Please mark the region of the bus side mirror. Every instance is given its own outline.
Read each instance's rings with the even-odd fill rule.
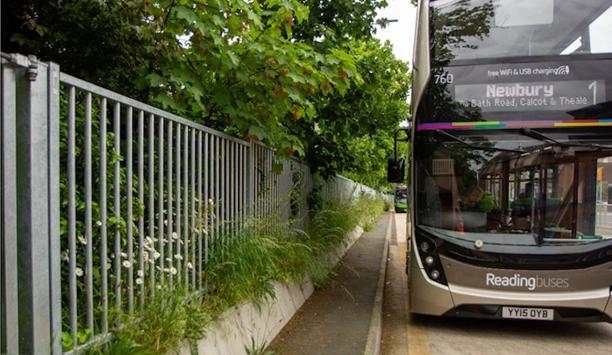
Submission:
[[[405,160],[402,158],[389,158],[387,166],[387,181],[393,183],[397,183],[404,182],[405,172]]]
[[[410,138],[410,128],[400,128],[395,131],[394,138],[394,157],[389,159],[387,165],[387,181],[393,183],[397,183],[404,182],[405,176],[405,162],[404,158],[398,158],[397,150],[398,142],[409,142]],[[398,140],[398,133],[401,131],[405,133],[405,137]]]

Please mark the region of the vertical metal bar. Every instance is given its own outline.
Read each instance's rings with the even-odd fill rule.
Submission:
[[[237,195],[237,216],[238,232],[241,238],[243,235],[242,231],[243,223],[243,212],[244,208],[243,199],[244,192],[243,187],[243,178],[244,174],[243,169],[244,160],[243,151],[244,145],[240,144],[236,147],[238,148],[238,152],[237,163],[238,161],[237,170],[237,174],[238,178],[237,187],[238,194]]]
[[[101,330],[103,334],[108,332],[108,283],[107,266],[108,262],[107,243],[107,156],[107,102],[105,98],[101,98],[100,108],[99,137],[100,162],[99,175],[99,208],[100,244],[101,282],[102,304],[103,311],[102,313]]]
[[[214,194],[213,198],[214,204],[214,217],[212,222],[213,238],[212,240],[213,244],[212,252],[218,252],[217,247],[218,246],[219,232],[218,225],[219,227],[219,206],[220,202],[219,193],[220,174],[219,170],[220,166],[219,162],[220,158],[220,151],[219,147],[220,143],[220,138],[216,134],[213,138],[214,152],[213,150],[214,168]]]
[[[18,69],[6,63],[2,63],[1,98],[2,111],[0,117],[0,187],[0,237],[0,299],[1,303],[0,308],[0,353],[15,354],[19,353],[19,327],[15,326],[18,322],[18,299],[17,242],[17,229],[16,170],[16,110],[16,74],[24,69]]]
[[[227,202],[225,192],[226,185],[225,180],[226,173],[225,172],[225,161],[226,163],[225,152],[226,140],[223,138],[221,138],[220,151],[220,180],[219,213],[219,223],[221,248],[222,258],[225,252],[225,241],[226,237],[224,228],[225,226],[225,207]]]
[[[272,227],[271,224],[273,215],[271,215],[272,209],[272,200],[271,202],[273,188],[272,183],[273,176],[272,169],[272,161],[271,157],[273,152],[268,148],[266,148],[266,166],[267,180],[266,178],[267,188],[266,209],[268,224],[268,231]]]
[[[256,161],[257,167],[257,173],[256,177],[257,181],[256,183],[257,189],[257,196],[256,194],[257,202],[257,212],[258,218],[260,221],[263,216],[262,210],[263,204],[262,206],[263,196],[263,183],[265,178],[265,174],[263,171],[263,159],[262,150],[261,146],[257,145],[257,157]]]
[[[235,161],[234,142],[228,141],[229,146],[228,163],[228,199],[229,197],[228,206],[228,226],[231,238],[233,239],[234,235],[233,224],[233,212],[234,206],[235,186],[233,182],[235,176],[235,172],[233,168]]]
[[[239,162],[240,164],[239,157],[239,153],[240,145],[234,142],[234,152],[233,165],[234,177],[232,186],[233,192],[234,190],[233,197],[233,216],[232,218],[233,222],[234,236],[238,236],[238,210],[239,206],[238,202],[239,194]]]
[[[209,166],[211,161],[210,148],[210,133],[204,133],[204,179],[204,187],[203,185],[204,193],[204,211],[203,209],[204,217],[204,227],[203,227],[205,231],[204,236],[204,261],[206,265],[208,262],[208,246],[210,231],[208,222],[209,208],[209,191],[210,187],[209,172]]]
[[[258,224],[259,216],[258,195],[259,177],[258,168],[259,164],[258,157],[258,146],[253,142],[251,146],[252,154],[251,160],[252,164],[251,174],[252,184],[252,214]]]
[[[246,218],[246,214],[248,210],[247,201],[247,189],[248,167],[247,169],[248,161],[248,147],[243,145],[242,147],[241,168],[242,188],[241,199],[242,199],[241,206],[242,204],[241,224],[244,231],[244,227]]]
[[[113,226],[114,232],[114,261],[115,285],[114,289],[115,293],[115,307],[117,312],[120,312],[122,303],[121,296],[121,288],[122,284],[121,269],[122,265],[121,258],[121,239],[120,228],[121,209],[120,198],[121,190],[120,185],[121,179],[120,172],[120,159],[117,158],[121,153],[120,147],[121,133],[120,126],[121,122],[120,118],[121,108],[120,103],[116,102],[114,104],[113,120],[114,140],[114,175],[113,186],[114,196],[113,200],[114,206],[114,213],[115,221]]]
[[[69,274],[68,278],[69,290],[69,314],[70,332],[74,346],[78,345],[77,332],[77,290],[76,279],[77,275],[76,254],[76,199],[75,174],[76,170],[75,163],[75,104],[76,99],[74,86],[68,89],[68,190],[68,242]]]
[[[145,210],[148,211],[148,215],[149,237],[152,238],[150,242],[150,247],[154,247],[153,241],[154,235],[154,186],[153,161],[154,142],[151,138],[154,133],[154,116],[150,115],[148,124],[149,138],[147,139],[148,151],[148,186],[149,190],[147,206]],[[144,306],[145,276],[145,272],[148,260],[145,260],[144,255],[145,250],[144,246],[145,240],[145,216],[143,211],[140,209],[138,221],[138,267],[136,283],[138,284],[139,306],[141,310]],[[144,113],[141,109],[138,116],[138,176],[138,201],[141,206],[144,205],[144,188],[145,184],[144,169],[145,162],[144,147],[144,124]],[[153,274],[149,273],[149,278],[154,279]]]
[[[184,285],[185,289],[188,289],[189,281],[189,270],[187,269],[187,265],[189,258],[189,232],[188,230],[189,224],[188,220],[189,216],[188,204],[189,200],[189,188],[188,184],[189,180],[189,162],[188,158],[189,150],[189,129],[186,125],[184,128],[183,157],[183,228],[183,260],[182,260],[184,275]]]
[[[167,268],[164,268],[165,261],[167,261],[162,252],[161,263],[162,271],[170,270],[169,275],[168,274],[170,288],[173,287],[173,256],[173,241],[174,237],[173,224],[174,217],[173,212],[173,146],[174,142],[173,131],[174,122],[168,121],[167,162],[168,160],[167,169],[167,180],[168,189],[167,198],[168,220],[168,230],[167,234],[168,248],[168,253],[169,259]]]
[[[181,254],[181,198],[181,161],[182,163],[181,154],[182,130],[181,124],[176,126],[176,146],[175,157],[176,163],[175,167],[176,183],[176,207],[176,226],[175,230],[176,236],[176,254],[179,255]],[[177,283],[180,284],[182,279],[181,261],[177,259],[175,263],[177,272]],[[170,258],[175,259],[175,255],[171,253]]]
[[[94,328],[93,309],[93,263],[92,246],[93,242],[92,227],[92,158],[91,154],[92,126],[91,110],[92,100],[92,95],[88,91],[85,98],[85,145],[84,149],[85,155],[85,175],[84,179],[85,191],[85,230],[86,252],[86,270],[85,279],[87,303],[87,309],[86,318],[88,329],[93,332]]]
[[[203,135],[202,131],[198,131],[197,140],[197,197],[197,212],[198,245],[198,249],[197,264],[193,265],[194,269],[197,273],[197,290],[202,290],[202,237],[203,233],[202,228],[203,228],[202,223],[202,176],[203,172],[202,167],[202,141]]]
[[[268,227],[268,231],[270,227],[270,208],[271,184],[271,178],[270,155],[270,151],[268,148],[264,148],[265,155],[265,159],[266,186],[265,209],[266,216]]]
[[[155,294],[155,270],[157,266],[155,264],[159,259],[159,281],[160,287],[164,285],[164,250],[166,247],[166,241],[169,235],[165,231],[165,227],[164,218],[168,218],[168,214],[164,214],[164,204],[166,196],[164,194],[164,152],[165,148],[164,143],[164,136],[167,132],[164,128],[164,117],[159,117],[158,127],[157,131],[159,136],[157,147],[157,201],[157,232],[158,244],[157,251],[154,251],[151,256],[153,261],[151,264],[151,270],[154,270],[151,274],[151,295]],[[152,140],[151,131],[149,131],[149,140]],[[149,167],[152,166],[151,158],[149,158]],[[151,224],[151,230],[153,230],[153,226]]]
[[[189,241],[190,239],[191,257],[191,267],[187,269],[191,274],[191,285],[193,289],[195,289],[196,283],[196,274],[195,265],[197,265],[196,256],[196,250],[198,234],[200,234],[195,232],[195,203],[196,197],[195,195],[197,191],[195,177],[196,173],[195,166],[196,158],[195,160],[196,132],[194,128],[191,131],[190,145],[191,143],[190,156],[191,163],[190,170],[191,181],[190,179],[191,192],[190,209],[191,214],[190,216],[191,220],[190,233]]]
[[[133,313],[133,303],[134,299],[133,284],[133,272],[134,268],[133,251],[133,175],[133,109],[131,106],[127,108],[127,116],[126,125],[127,130],[126,134],[127,154],[126,188],[127,196],[127,216],[126,220],[127,234],[127,254],[129,266],[127,272],[128,304],[128,311]]]
[[[48,106],[48,134],[47,138],[48,160],[48,171],[47,188],[49,192],[48,212],[49,228],[48,246],[49,250],[49,266],[48,264],[50,288],[49,296],[50,300],[51,342],[51,352],[59,355],[62,351],[61,337],[62,333],[61,262],[61,244],[60,209],[61,205],[60,190],[60,72],[58,64],[48,63],[48,84],[47,88]]]
[[[164,222],[169,214],[165,214],[164,205],[166,197],[164,193],[164,137],[165,133],[163,117],[159,117],[158,140],[158,222],[158,248],[156,252],[154,251],[151,256],[153,261],[151,264],[151,278],[150,282],[151,294],[153,295],[155,291],[155,276],[156,260],[159,260],[159,265],[160,269],[159,274],[160,287],[164,285],[164,259],[165,239],[169,238],[169,234],[165,233],[165,226]],[[152,137],[150,133],[149,138],[151,142]],[[150,161],[150,170],[152,168],[152,164]]]

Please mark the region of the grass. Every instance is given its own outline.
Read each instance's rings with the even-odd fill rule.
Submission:
[[[222,246],[219,240],[214,249],[223,248],[223,253],[216,252],[208,261],[205,277],[208,287],[207,293],[195,295],[183,290],[160,289],[143,310],[122,317],[118,323],[132,325],[113,330],[113,337],[106,349],[96,351],[109,353],[152,354],[165,353],[171,350],[177,350],[185,339],[195,340],[203,337],[209,324],[229,308],[247,300],[259,306],[268,297],[274,297],[274,281],[289,283],[301,282],[306,274],[310,275],[315,285],[320,288],[328,283],[336,260],[333,256],[334,251],[343,243],[348,233],[360,224],[367,230],[372,228],[383,209],[383,200],[366,196],[362,196],[353,202],[341,201],[328,202],[312,218],[310,228],[304,231],[293,227],[290,222],[278,222],[274,215],[264,219],[249,221],[238,237],[227,238]],[[262,353],[263,349],[259,349],[253,344],[254,353]]]

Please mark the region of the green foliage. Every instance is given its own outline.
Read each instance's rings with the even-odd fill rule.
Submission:
[[[385,169],[386,159],[393,153],[393,132],[408,115],[407,95],[410,81],[407,64],[393,57],[392,48],[388,43],[382,44],[377,40],[370,40],[366,42],[353,42],[351,53],[356,60],[358,71],[362,73],[363,81],[361,85],[351,87],[344,96],[334,95],[320,102],[320,112],[323,119],[303,138],[308,141],[310,165],[320,171],[325,178],[340,172],[355,180],[373,187],[378,187],[386,184],[386,173]]]
[[[387,6],[387,0],[362,0],[358,1],[350,0],[299,0],[310,9],[308,20],[303,23],[299,24],[294,32],[297,38],[308,41],[321,43],[325,45],[335,45],[349,39],[371,39],[372,33],[376,31],[375,25],[379,24],[383,25],[387,23],[386,19],[376,19],[378,9]]]
[[[185,339],[194,341],[203,337],[206,329],[212,320],[212,317],[208,311],[205,299],[188,291],[179,289],[162,288],[156,292],[145,307],[131,314],[124,314],[117,316],[117,322],[123,325],[113,331],[113,337],[106,349],[96,349],[91,352],[105,352],[111,354],[161,354],[173,350],[177,350]]]
[[[308,271],[316,287],[323,287],[328,284],[337,256],[331,252],[339,247],[349,232],[359,225],[363,226],[365,230],[371,229],[376,222],[377,217],[382,211],[383,204],[381,199],[372,197],[368,195],[362,195],[355,201],[349,202],[341,200],[326,201],[323,208],[315,214],[311,221],[311,225],[305,234],[308,236],[307,245],[311,248],[317,262],[311,263]]]
[[[262,344],[258,345],[253,337],[252,339],[251,337],[251,343],[249,347],[245,347],[245,348],[247,355],[274,355],[275,353],[276,352],[266,350],[266,344]]]
[[[141,24],[145,9],[145,1],[133,0],[78,1],[34,0],[16,1],[2,1],[2,19],[1,44],[3,52],[17,52],[36,55],[43,60],[53,61],[60,64],[62,71],[139,99],[146,99],[146,93],[135,89],[135,85],[130,85],[139,75],[148,58],[144,45],[144,28]]]
[[[360,181],[379,181],[381,176],[379,163],[388,147],[388,135],[406,115],[406,65],[394,59],[388,45],[383,46],[371,38],[377,23],[384,25],[385,20],[376,20],[377,9],[386,5],[386,0],[342,1],[285,0],[235,0],[193,1],[189,0],[71,1],[12,0],[3,2],[2,21],[2,50],[35,55],[59,63],[63,71],[143,101],[147,101],[206,125],[245,139],[262,141],[288,156],[295,155],[308,160],[326,177],[336,172],[349,172]],[[353,143],[355,136],[361,141]]]

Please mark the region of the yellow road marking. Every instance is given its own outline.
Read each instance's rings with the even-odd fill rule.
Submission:
[[[430,355],[429,341],[427,329],[425,325],[416,323],[411,317],[411,313],[408,313],[408,320],[406,330],[406,335],[408,342],[408,355]],[[406,245],[405,238],[401,238],[402,240],[398,240],[398,244],[403,265],[405,265],[406,251]],[[406,297],[404,297],[406,304],[404,309],[409,310],[407,282],[407,276],[405,272],[402,272],[402,276],[404,280],[403,284],[405,288],[405,293]]]

